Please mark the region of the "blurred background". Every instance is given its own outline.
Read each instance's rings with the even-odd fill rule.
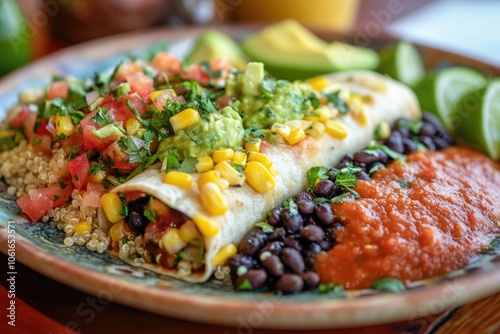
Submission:
[[[297,19],[307,26],[318,30],[350,35],[361,45],[364,40],[384,34],[390,34],[415,42],[446,49],[500,65],[500,43],[494,42],[494,33],[500,30],[500,21],[495,17],[500,11],[500,1],[492,0],[349,0],[157,0],[0,0],[0,75],[37,58],[73,44],[106,36],[154,27],[181,27],[189,25],[216,25],[232,23],[271,22],[291,17]]]

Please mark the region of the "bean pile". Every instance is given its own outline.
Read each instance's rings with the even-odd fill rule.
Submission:
[[[286,294],[291,294],[306,290],[317,288],[321,279],[314,271],[314,264],[317,256],[330,250],[336,242],[334,237],[338,229],[342,229],[343,225],[336,219],[331,206],[331,200],[343,194],[352,196],[350,189],[336,180],[338,176],[346,171],[355,175],[356,180],[370,180],[370,174],[386,165],[396,158],[395,154],[406,154],[421,149],[434,150],[446,147],[452,143],[452,139],[435,116],[424,112],[421,121],[397,120],[384,140],[379,142],[374,147],[344,156],[338,168],[329,168],[325,178],[317,182],[310,190],[299,193],[281,205],[268,212],[266,222],[257,225],[261,227],[250,230],[239,244],[238,253],[228,260],[234,287],[239,290],[256,290],[266,288]]]

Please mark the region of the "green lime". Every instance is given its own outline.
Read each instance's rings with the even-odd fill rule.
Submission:
[[[452,67],[439,70],[428,75],[417,84],[414,89],[418,97],[422,109],[433,113],[438,116],[447,129],[451,132],[453,132],[450,115],[454,107],[461,98],[467,93],[485,86],[487,82],[486,77],[479,72],[468,68],[460,67]]]
[[[380,58],[380,64],[378,68],[378,71],[406,84],[412,87],[420,81],[425,76],[425,71],[422,59],[418,51],[415,46],[405,41],[401,41],[394,45],[384,49],[379,52]]]
[[[491,82],[485,87],[470,92],[463,97],[456,105],[452,114],[452,125],[455,129],[455,135],[458,141],[468,144],[488,154],[492,159],[497,160],[500,158],[500,80],[496,79]]]

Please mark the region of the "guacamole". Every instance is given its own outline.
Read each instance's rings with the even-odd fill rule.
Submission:
[[[239,114],[230,107],[224,107],[221,111],[203,115],[203,117],[196,123],[185,129],[180,130],[174,135],[163,140],[160,145],[158,151],[161,152],[171,151],[175,152],[178,159],[183,160],[189,157],[197,157],[209,155],[215,150],[228,148],[237,149],[242,147],[243,138],[245,134],[242,124],[242,120]]]
[[[246,68],[245,72],[229,80],[226,89],[226,94],[239,100],[239,112],[243,120],[243,126],[246,128],[253,126],[262,129],[269,129],[275,123],[281,123],[289,120],[302,119],[307,111],[312,110],[312,105],[308,98],[310,91],[309,86],[296,82],[289,82],[285,80],[279,80],[264,76],[263,63],[249,63]]]

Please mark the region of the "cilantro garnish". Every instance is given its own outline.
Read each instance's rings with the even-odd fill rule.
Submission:
[[[323,283],[318,286],[317,291],[322,294],[328,294],[339,295],[344,295],[345,292],[342,286],[334,283],[326,283],[328,284]]]
[[[240,291],[249,291],[253,290],[253,286],[252,285],[248,279],[244,279],[242,283],[237,286],[236,289]]]
[[[326,180],[329,178],[328,173],[328,168],[319,166],[317,166],[309,169],[307,173],[308,183],[308,190],[312,189],[318,180]]]
[[[210,76],[210,78],[217,78],[221,77],[222,72],[221,70],[213,71],[211,68],[210,62],[206,61],[202,61],[201,63],[200,61],[200,66],[203,72],[204,72]]]
[[[406,288],[404,284],[401,280],[389,277],[385,277],[377,280],[372,283],[371,287],[376,290],[380,291],[393,292],[402,292],[406,290]]]
[[[334,92],[328,93],[323,93],[323,94],[327,99],[330,103],[331,103],[338,109],[340,113],[344,115],[348,113],[349,109],[345,101],[345,100],[340,97],[340,92],[339,90]]]
[[[244,166],[242,165],[231,162],[230,165],[237,171],[241,173],[242,171],[243,173],[243,170]]]
[[[277,87],[277,84],[276,79],[272,78],[266,78],[261,81],[261,86],[263,90],[267,97],[272,97],[272,93],[274,92]]]
[[[255,226],[259,228],[265,233],[272,233],[274,231],[274,227],[269,224],[266,222],[260,222],[255,224]]]
[[[385,153],[391,158],[394,160],[402,159],[400,160],[406,160],[406,156],[397,152],[382,144],[376,141],[372,140],[366,149],[364,150],[366,153],[373,154],[372,152],[378,149],[382,150]]]
[[[348,199],[351,195],[351,193],[347,192],[334,197],[331,200],[332,203],[339,204]]]
[[[144,216],[150,221],[156,221],[156,217],[155,213],[152,208],[152,199],[151,197],[149,201],[144,212]]]
[[[289,209],[291,215],[296,215],[300,212],[298,212],[298,207],[296,203],[291,198],[283,202],[283,205],[284,207]]]
[[[257,143],[257,139],[263,139],[267,136],[266,135],[263,131],[255,126],[251,125],[249,128],[245,129],[245,135],[243,139],[245,141],[251,144],[253,144]],[[253,138],[249,137],[252,136]]]
[[[173,263],[174,267],[178,267],[177,266],[182,259],[183,259],[184,255],[184,250],[180,250],[175,256]]]
[[[311,106],[315,109],[317,109],[320,105],[319,97],[318,97],[316,93],[311,93],[308,97],[309,102],[310,100]]]

